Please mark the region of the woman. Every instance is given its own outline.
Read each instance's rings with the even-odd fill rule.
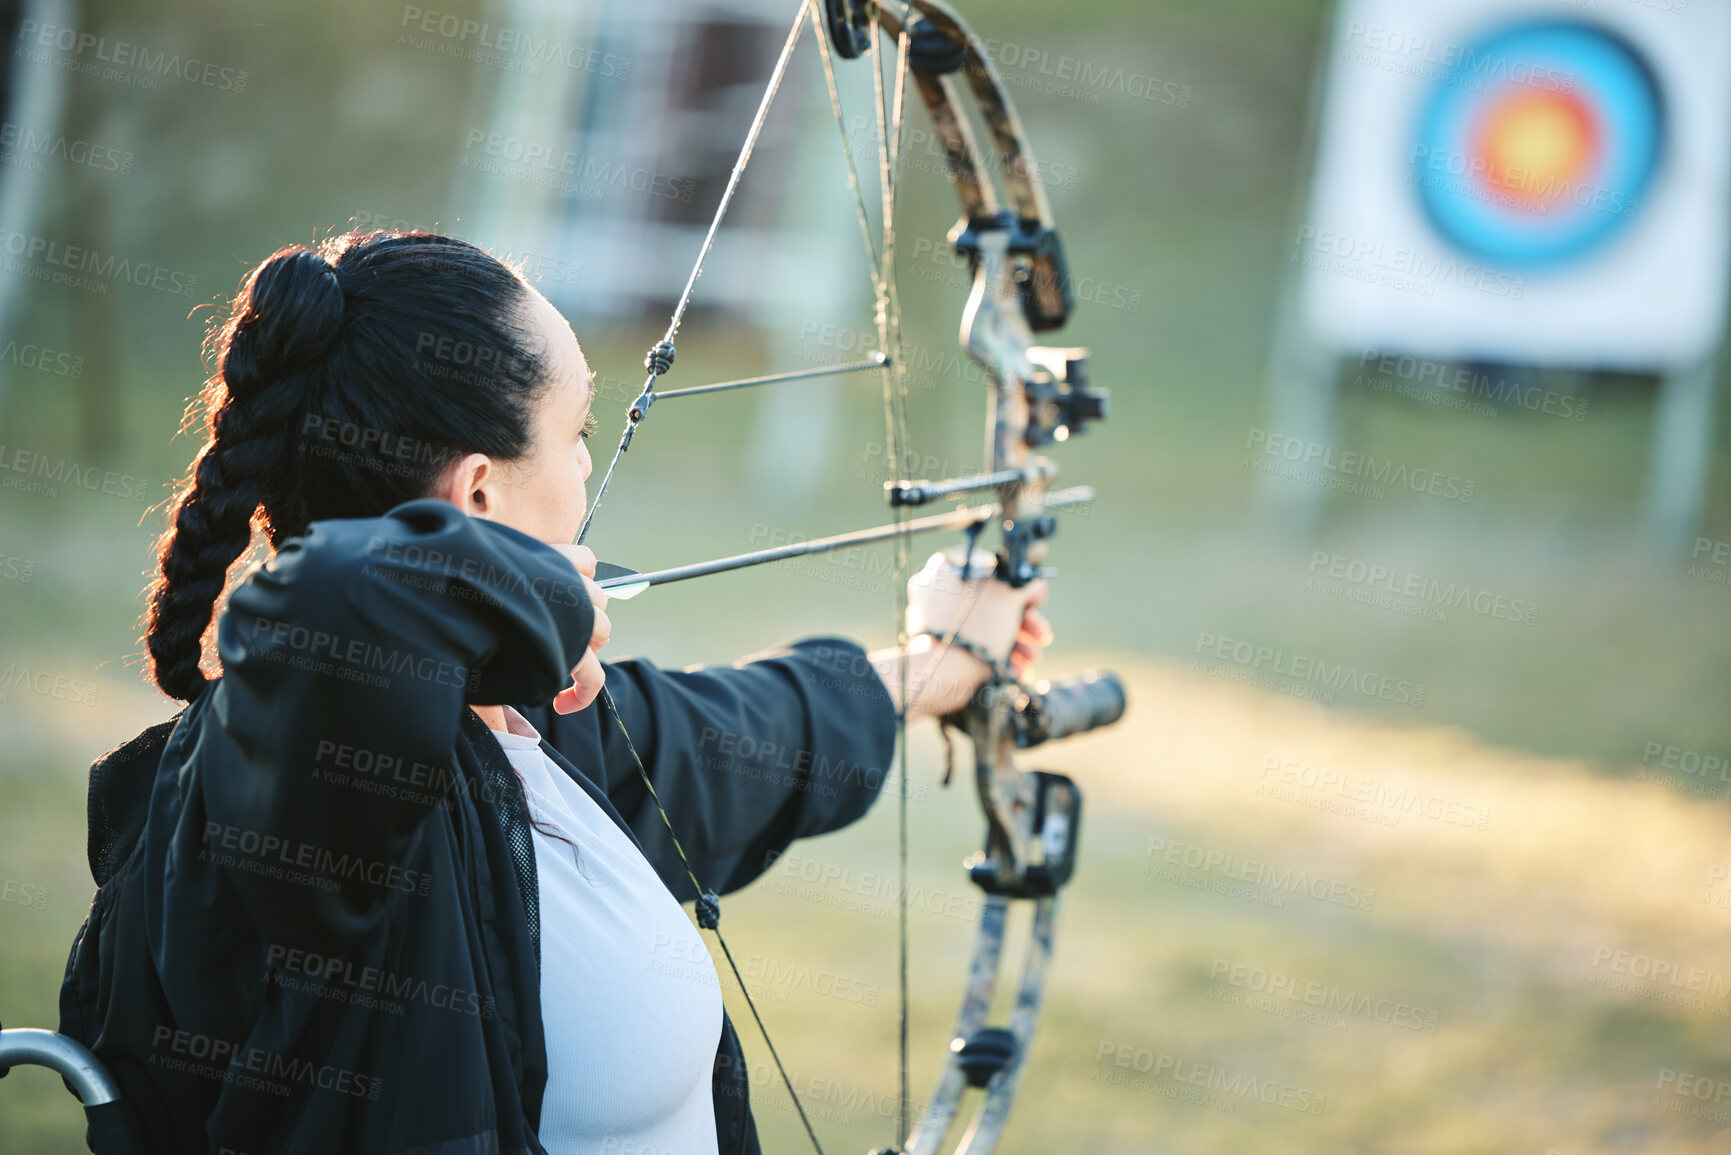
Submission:
[[[569,326],[539,293],[485,251],[446,236],[373,232],[280,251],[250,274],[213,342],[217,370],[204,391],[209,437],[172,504],[144,634],[156,684],[187,707],[92,766],[89,857],[99,888],[62,985],[62,1031],[88,1044],[115,1073],[151,1150],[365,1152],[755,1152],[743,1058],[697,932],[677,903],[697,896],[636,767],[641,757],[699,880],[723,893],[746,885],[795,839],[843,827],[870,808],[893,750],[895,653],[869,656],[842,638],[811,639],[727,669],[665,673],[646,661],[600,662],[611,631],[591,552],[574,545],[590,473],[591,375]],[[914,582],[915,608],[938,629],[965,617],[962,639],[1026,667],[1049,636],[1035,609],[1044,591]],[[958,709],[988,674],[971,653],[923,647],[910,658],[910,718]],[[238,584],[216,626],[221,676],[208,680],[199,662],[217,599],[256,522],[275,552]]]

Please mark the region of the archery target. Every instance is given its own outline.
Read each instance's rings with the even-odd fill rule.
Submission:
[[[1563,264],[1589,254],[1633,222],[1658,164],[1664,117],[1656,78],[1632,45],[1600,28],[1580,23],[1541,23],[1500,30],[1464,50],[1461,63],[1434,85],[1418,126],[1413,186],[1436,231],[1462,249],[1500,266],[1529,268]],[[1523,66],[1477,86],[1468,62],[1488,59],[1518,61]]]
[[[1579,367],[1667,370],[1693,363],[1715,348],[1722,326],[1731,253],[1731,0],[1603,0],[1576,15],[1558,15],[1562,4],[1512,0],[1341,0],[1330,49],[1310,201],[1291,256],[1299,265],[1303,322],[1314,336],[1340,351],[1395,350],[1433,356]]]

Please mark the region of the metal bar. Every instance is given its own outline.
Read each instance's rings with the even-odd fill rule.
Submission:
[[[1024,479],[1024,471],[1017,467],[995,472],[935,482],[903,480],[884,483],[889,503],[894,507],[920,505],[958,493],[1001,486]]]
[[[60,1074],[86,1108],[117,1101],[121,1096],[117,1081],[91,1051],[70,1037],[38,1028],[14,1028],[0,1031],[0,1069],[28,1064],[45,1066]]]
[[[984,522],[997,514],[997,506],[962,507],[943,514],[852,532],[665,570],[606,579],[597,583],[603,590],[632,585],[658,585],[787,559],[832,551],[892,539],[900,535],[948,530]]]
[[[888,364],[888,357],[880,352],[874,352],[868,360],[818,368],[677,389],[659,391],[654,395],[658,400],[758,386],[815,377],[845,374],[881,368]]]

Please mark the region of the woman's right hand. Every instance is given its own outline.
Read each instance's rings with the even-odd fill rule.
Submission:
[[[580,575],[594,611],[594,623],[588,647],[581,660],[571,673],[574,684],[554,697],[553,708],[557,713],[566,714],[580,711],[591,705],[605,686],[605,672],[598,654],[611,638],[611,622],[605,611],[609,598],[594,580],[597,561],[595,554],[587,546],[568,544],[548,543],[570,562]]]

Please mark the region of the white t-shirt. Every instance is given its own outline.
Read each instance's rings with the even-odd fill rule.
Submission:
[[[492,731],[526,784],[529,812],[540,824],[557,828],[574,846],[532,828],[539,888],[541,974],[540,993],[549,1068],[538,1137],[551,1155],[716,1155],[711,1077],[722,1026],[722,1002],[715,968],[695,926],[631,840],[584,790],[539,748],[540,735],[520,713],[506,706],[508,732]]]

